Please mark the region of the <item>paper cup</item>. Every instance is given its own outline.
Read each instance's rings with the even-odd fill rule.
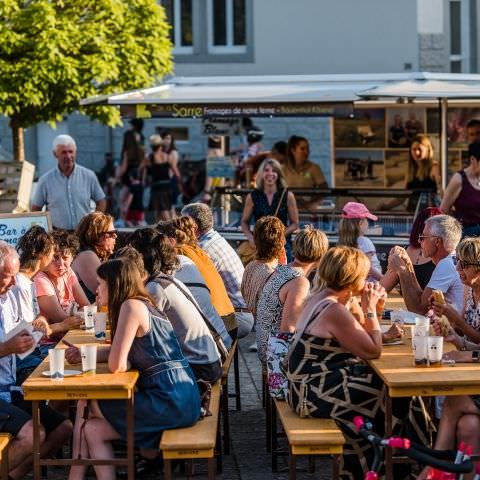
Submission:
[[[443,340],[444,340],[442,336],[427,336],[428,352],[428,360],[431,365],[440,364],[442,359],[443,353]]]
[[[94,325],[95,333],[95,337],[98,339],[102,340],[106,338],[106,329],[107,313],[103,312],[97,312],[95,315],[95,327]]]
[[[50,370],[50,379],[57,381],[63,380],[64,376],[64,367],[65,353],[65,349],[58,348],[53,348],[48,351]]]
[[[413,337],[412,338],[414,353],[414,359],[415,365],[424,366],[428,364],[428,346],[427,337],[418,335]]]
[[[430,326],[430,320],[428,317],[418,316],[416,317],[415,318],[415,326],[422,327],[424,327],[428,330]]]
[[[91,305],[87,306],[84,306],[84,316],[85,328],[88,329],[93,329],[95,324],[94,320],[95,314],[97,311],[97,306],[95,305]]]
[[[414,345],[414,338],[418,336],[419,337],[426,337],[428,336],[429,328],[422,325],[418,326],[419,325],[415,325],[411,330],[412,346],[413,350],[415,348]]]
[[[93,344],[93,345],[80,345],[81,352],[82,364],[82,370],[84,374],[96,374],[97,352],[97,345]]]

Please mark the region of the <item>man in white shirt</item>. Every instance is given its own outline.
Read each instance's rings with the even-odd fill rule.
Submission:
[[[25,401],[15,385],[16,377],[16,355],[26,352],[34,346],[34,341],[30,333],[24,330],[7,340],[6,336],[15,326],[20,319],[18,306],[16,298],[11,289],[15,284],[15,279],[20,267],[18,255],[14,249],[4,242],[0,240],[0,432],[10,433],[14,437],[9,446],[8,456],[9,464],[9,478],[16,479],[24,478],[31,467],[33,443],[33,424],[31,418],[31,403]],[[70,436],[73,428],[71,422],[43,403],[40,408],[42,427],[41,442],[46,441],[48,452],[43,445],[42,455],[48,455],[62,447]]]
[[[423,256],[431,258],[436,267],[426,287],[422,290],[416,278],[411,260],[404,249],[400,247],[394,247],[390,253],[388,261],[388,268],[398,274],[405,303],[409,311],[424,314],[428,311],[431,302],[430,298],[433,290],[438,290],[442,291],[446,299],[457,311],[461,311],[463,307],[463,286],[453,260],[456,248],[461,239],[462,233],[461,224],[453,217],[446,215],[437,215],[426,220],[423,232],[419,237]]]

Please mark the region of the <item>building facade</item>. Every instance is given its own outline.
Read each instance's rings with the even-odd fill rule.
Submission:
[[[327,2],[314,0],[176,0],[158,0],[165,8],[172,27],[176,76],[255,75],[345,73],[385,73],[413,71],[477,72],[480,63],[477,45],[477,32],[480,21],[479,0],[366,0],[338,0]],[[127,126],[110,129],[79,114],[71,114],[53,130],[47,124],[39,124],[25,132],[26,158],[37,164],[37,174],[42,174],[55,164],[51,154],[51,140],[59,133],[70,133],[78,142],[78,162],[95,170],[101,169],[106,152],[112,152],[115,159],[119,160],[123,132]],[[311,158],[322,166],[328,178],[330,166],[331,123],[329,119],[259,119],[253,121],[265,131],[264,146],[269,149],[275,141],[285,140],[292,134],[307,136],[311,144]],[[206,144],[199,120],[169,120],[154,119],[146,121],[145,136],[152,134],[157,126],[174,128],[177,134],[180,153],[192,159],[204,159]],[[0,119],[0,145],[11,152],[11,139],[7,119]]]

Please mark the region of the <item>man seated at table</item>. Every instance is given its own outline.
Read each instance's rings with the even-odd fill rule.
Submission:
[[[419,238],[423,256],[430,257],[436,266],[426,287],[422,290],[416,277],[411,259],[403,248],[396,246],[391,250],[388,261],[388,270],[398,273],[403,297],[408,310],[420,314],[425,314],[428,310],[431,302],[430,298],[433,290],[438,290],[442,291],[448,303],[452,304],[457,311],[461,311],[463,306],[463,286],[454,264],[454,258],[455,250],[461,238],[462,232],[461,224],[453,217],[446,215],[437,215],[426,220],[422,235]]]
[[[15,387],[16,375],[16,355],[30,350],[35,343],[32,337],[25,329],[6,341],[6,334],[13,329],[20,320],[17,302],[11,288],[15,283],[15,277],[19,270],[19,260],[18,255],[14,249],[4,242],[0,240],[0,432],[11,434],[14,438],[10,444],[8,452],[8,457],[10,470],[8,475],[12,479],[23,478],[31,468],[33,443],[33,423],[31,417],[31,403],[24,400],[19,388]],[[42,458],[56,451],[66,443],[72,432],[72,425],[70,421],[44,404],[40,408],[40,417],[42,423],[40,437]]]

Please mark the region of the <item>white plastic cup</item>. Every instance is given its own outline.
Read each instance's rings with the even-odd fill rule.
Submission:
[[[412,339],[412,347],[414,350],[414,338],[418,336],[419,337],[427,337],[428,335],[429,329],[430,328],[422,325],[414,325],[411,331],[412,331],[411,337]]]
[[[80,346],[82,362],[82,370],[84,374],[90,374],[92,375],[96,373],[97,353],[97,344],[89,344],[87,345],[82,345]]]
[[[59,348],[53,348],[48,351],[50,370],[50,378],[55,381],[59,381],[63,380],[64,376],[65,349]]]
[[[95,322],[94,318],[97,311],[97,306],[95,305],[91,305],[87,306],[84,306],[84,316],[85,328],[88,329],[93,329],[95,324]]]
[[[412,337],[415,365],[424,366],[428,364],[428,345],[427,336],[422,336],[418,335]]]
[[[428,330],[430,326],[430,319],[427,317],[423,317],[415,317],[415,325],[419,327],[424,327]]]
[[[430,365],[440,364],[442,359],[443,353],[443,342],[444,340],[442,336],[427,336],[428,352],[428,357]]]
[[[95,321],[95,336],[97,339],[104,340],[106,337],[106,329],[107,313],[105,312],[97,312],[94,317]]]

